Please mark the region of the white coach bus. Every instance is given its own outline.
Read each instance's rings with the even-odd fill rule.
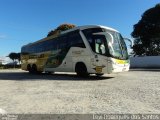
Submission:
[[[58,35],[54,35],[35,42],[23,46],[21,50],[22,69],[31,72],[29,73],[46,72],[50,73],[57,72],[75,72],[81,76],[86,76],[90,74],[102,75],[106,73],[111,74],[109,73],[128,71],[130,66],[128,53],[126,45],[123,38],[120,33],[116,30],[105,26],[93,25],[84,26],[76,27],[72,29],[62,32]]]

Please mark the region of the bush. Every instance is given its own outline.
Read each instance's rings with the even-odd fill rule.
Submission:
[[[6,69],[17,68],[21,68],[21,65],[14,65],[16,66],[12,65],[0,65],[0,69]]]
[[[71,29],[75,27],[77,27],[73,24],[63,24],[59,26],[54,30],[52,30],[48,33],[47,37],[51,36],[52,35],[57,35],[61,33],[59,32],[65,31],[69,29]]]

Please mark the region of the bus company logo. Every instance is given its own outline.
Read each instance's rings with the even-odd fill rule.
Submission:
[[[82,50],[78,50],[80,51],[72,51],[72,54],[75,54],[79,55],[83,53],[85,51]]]

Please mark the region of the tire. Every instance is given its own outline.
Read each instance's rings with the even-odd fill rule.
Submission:
[[[29,73],[32,73],[32,69],[29,63],[27,66],[27,71],[28,69]]]
[[[101,73],[103,74],[98,74],[97,72],[96,76],[99,77],[103,76],[105,74]]]
[[[54,74],[54,72],[48,72],[50,71],[46,72],[45,73],[49,75]]]
[[[89,75],[87,71],[87,69],[84,63],[77,63],[75,68],[75,72],[76,72],[78,76],[87,77]]]
[[[37,74],[38,73],[37,68],[38,67],[34,64],[33,66],[32,64],[32,72],[33,74]]]

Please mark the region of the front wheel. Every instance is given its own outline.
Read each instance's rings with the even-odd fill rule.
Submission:
[[[77,63],[75,70],[75,72],[76,72],[78,76],[86,77],[90,74],[87,72],[87,69],[84,63]]]
[[[104,75],[103,73],[97,73],[96,76],[100,77]]]
[[[54,71],[50,72],[52,71],[46,71],[45,73],[49,75],[54,74]]]

